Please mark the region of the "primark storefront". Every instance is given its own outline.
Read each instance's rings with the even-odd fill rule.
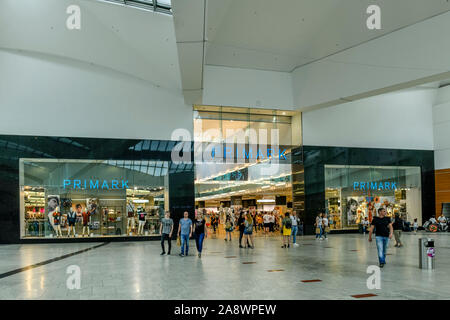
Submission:
[[[0,162],[0,243],[15,243],[69,241],[88,241],[145,240],[158,238],[160,220],[165,210],[169,210],[176,223],[185,210],[194,218],[196,191],[209,198],[211,185],[231,181],[240,188],[227,190],[231,193],[247,192],[248,185],[261,183],[253,181],[248,157],[245,170],[236,165],[226,164],[226,174],[206,181],[196,179],[196,172],[204,174],[199,168],[208,169],[212,168],[201,161],[194,164],[193,143],[185,143],[184,152],[190,152],[192,161],[172,162],[172,152],[177,143],[172,141],[19,136],[0,136],[1,157]],[[371,219],[379,206],[384,206],[390,214],[400,213],[410,222],[416,217],[420,224],[434,213],[434,156],[432,151],[351,148],[310,146],[296,147],[287,145],[274,150],[270,147],[253,149],[252,153],[264,152],[267,161],[267,152],[281,164],[286,177],[273,176],[265,177],[273,186],[290,184],[292,210],[298,211],[303,219],[306,233],[312,234],[315,216],[320,212],[326,212],[332,221],[332,229],[336,232],[354,232],[363,218]],[[250,151],[248,147],[243,149],[248,155]]]

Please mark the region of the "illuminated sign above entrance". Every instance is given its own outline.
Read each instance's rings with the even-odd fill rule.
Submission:
[[[128,186],[128,180],[118,180],[114,179],[109,181],[107,180],[102,180],[86,179],[82,180],[78,179],[65,179],[63,182],[64,189],[68,188],[77,189],[86,189],[109,190],[118,190],[130,188]]]
[[[353,190],[365,191],[374,190],[397,190],[397,183],[395,182],[353,182]]]

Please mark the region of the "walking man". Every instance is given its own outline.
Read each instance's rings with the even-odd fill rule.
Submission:
[[[189,239],[192,235],[192,220],[188,218],[188,213],[186,210],[184,213],[184,218],[180,219],[178,231],[178,236],[181,236],[181,253],[179,254],[182,258],[184,255],[188,256],[189,246]]]
[[[170,213],[171,212],[167,211],[165,212],[165,216],[161,221],[160,230],[161,240],[161,244],[162,250],[161,255],[163,255],[167,252],[165,252],[165,247],[164,243],[167,238],[168,246],[168,250],[167,255],[170,255],[171,249],[171,240],[174,226],[173,219],[170,218]]]
[[[298,219],[296,211],[293,211],[292,216],[291,214],[290,218],[292,222],[291,237],[292,235],[292,242],[294,246],[298,246],[298,244],[296,242],[296,238],[298,231],[298,229],[299,219]]]
[[[380,268],[383,268],[386,263],[386,252],[388,247],[389,241],[393,235],[393,228],[391,220],[389,217],[386,217],[386,212],[385,208],[378,208],[378,216],[373,218],[369,233],[369,237],[368,239],[370,243],[372,240],[372,235],[375,229],[376,238],[376,242],[378,253]]]

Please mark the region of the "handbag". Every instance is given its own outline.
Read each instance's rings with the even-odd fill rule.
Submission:
[[[181,237],[177,237],[177,246],[181,246]]]

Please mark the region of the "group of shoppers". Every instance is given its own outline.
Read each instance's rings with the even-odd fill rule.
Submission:
[[[284,218],[283,219],[281,225],[282,230],[283,240],[282,248],[290,248],[291,239],[292,237],[292,244],[295,246],[299,246],[296,242],[296,238],[299,230],[299,226],[301,226],[301,221],[299,217],[297,215],[295,211],[291,214],[288,212],[286,213]]]
[[[194,236],[199,259],[201,256],[204,240],[207,236],[207,230],[206,221],[202,213],[198,213],[193,222],[189,217],[188,212],[184,212],[184,217],[180,219],[177,233],[178,237],[177,241],[181,248],[180,256],[183,257],[189,255],[189,239]],[[241,210],[235,222],[231,215],[226,215],[225,227],[226,235],[224,241],[232,241],[232,233],[236,226],[239,232],[239,247],[254,249],[254,243],[253,232],[254,226],[257,222],[254,215],[247,211]],[[282,248],[289,248],[291,243],[291,236],[293,246],[298,246],[296,239],[301,222],[296,213],[291,214],[287,213],[281,222],[281,226],[283,238],[283,243]],[[171,241],[174,229],[174,221],[170,218],[170,214],[167,210],[164,217],[161,221],[160,229],[162,254],[171,255]],[[168,244],[168,249],[167,254],[165,244],[166,240]]]
[[[178,239],[181,250],[180,255],[181,257],[188,256],[189,252],[189,239],[194,235],[199,258],[201,258],[204,240],[207,236],[206,221],[202,214],[198,214],[194,222],[188,217],[188,212],[184,212],[183,218],[179,220],[178,233]],[[170,255],[171,251],[171,242],[174,226],[173,219],[170,218],[170,213],[166,210],[164,219],[162,219],[160,228],[162,255],[166,254],[165,247],[165,242],[167,239],[168,245],[168,250],[167,254]]]
[[[329,232],[329,221],[325,213],[319,213],[316,218],[315,224],[316,230],[316,240],[324,240],[324,239],[328,240],[327,235]]]

